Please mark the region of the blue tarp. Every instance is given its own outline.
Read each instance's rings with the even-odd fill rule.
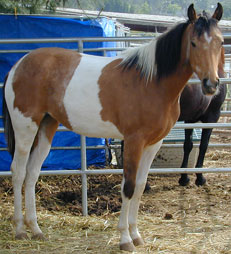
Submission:
[[[105,18],[94,20],[79,21],[79,20],[67,18],[46,17],[36,16],[28,16],[0,15],[0,39],[41,38],[54,38],[87,37],[110,37],[115,36],[115,26],[113,21]],[[51,150],[43,165],[43,169],[73,169],[80,168],[80,150]],[[72,49],[76,49],[77,47],[76,43],[29,43],[25,44],[0,44],[0,49],[33,49],[41,47],[62,47]],[[80,135],[70,132],[57,132],[55,135],[52,146],[80,146]],[[5,76],[17,60],[21,58],[24,54],[20,53],[5,53],[0,55],[0,82],[3,82]],[[101,166],[105,164],[105,152],[102,148],[101,150],[87,150],[87,165],[99,165]],[[10,170],[11,157],[8,152],[0,152],[0,170]],[[84,43],[84,48],[115,47],[115,42],[95,42],[93,43]],[[105,139],[95,138],[87,138],[87,145],[105,145]],[[0,134],[0,147],[6,147],[5,143],[4,134]],[[0,110],[2,106],[2,90],[0,90]],[[95,55],[102,55],[102,52],[94,52]],[[109,56],[114,54],[113,52],[108,54]],[[2,121],[0,125],[2,128]]]

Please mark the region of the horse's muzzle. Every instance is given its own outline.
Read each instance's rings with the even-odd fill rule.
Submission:
[[[212,82],[208,79],[203,79],[202,84],[202,90],[205,95],[212,95],[216,92],[217,88],[218,87],[220,83],[219,79],[218,79],[214,82]]]

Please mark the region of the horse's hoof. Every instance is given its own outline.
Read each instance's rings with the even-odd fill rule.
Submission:
[[[131,252],[135,251],[135,247],[133,243],[131,242],[128,243],[120,244],[120,250]]]
[[[204,177],[199,179],[198,178],[196,179],[195,184],[198,186],[202,186],[206,183],[206,179]]]
[[[44,233],[39,233],[37,234],[36,234],[32,236],[32,240],[46,241],[47,241],[47,238],[42,234]]]
[[[15,240],[24,240],[28,239],[28,237],[26,233],[20,233],[15,235]]]
[[[135,246],[144,245],[144,242],[142,238],[137,238],[133,240],[134,247]]]
[[[188,178],[180,178],[178,182],[179,184],[179,185],[183,186],[187,186],[189,184],[190,180],[190,178],[186,177]]]

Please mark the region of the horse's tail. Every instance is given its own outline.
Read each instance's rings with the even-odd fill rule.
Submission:
[[[3,86],[3,102],[2,107],[3,121],[5,136],[7,143],[9,153],[13,156],[11,157],[13,157],[15,149],[15,137],[13,128],[11,119],[8,108],[6,103],[5,94],[5,87],[8,76],[8,74],[5,78],[5,80]]]

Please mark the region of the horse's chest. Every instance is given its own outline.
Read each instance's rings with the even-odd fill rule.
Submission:
[[[152,126],[150,126],[150,131],[149,138],[151,141],[151,143],[155,143],[164,138],[169,132],[176,122],[179,116],[179,107],[178,102],[168,107],[163,110],[162,109],[162,114],[159,114],[159,117],[155,119],[153,118],[151,122],[150,122]]]

